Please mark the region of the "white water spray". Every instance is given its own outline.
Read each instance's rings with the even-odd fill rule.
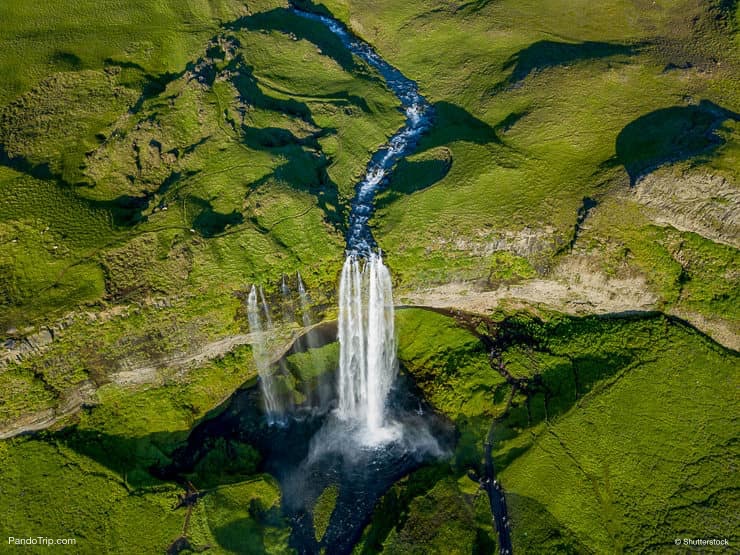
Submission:
[[[294,317],[294,313],[292,304],[291,293],[290,288],[287,283],[286,276],[283,274],[281,283],[282,305],[282,312],[283,322],[286,323],[293,321]]]
[[[303,327],[309,328],[312,324],[311,316],[310,314],[311,300],[306,290],[299,271],[297,273],[298,290],[301,306]]]
[[[260,285],[259,290],[259,294],[264,314],[267,324],[267,329],[273,329],[273,324],[268,304],[267,305],[262,287]]]
[[[363,427],[370,442],[376,442],[387,435],[384,430],[386,401],[397,372],[396,348],[391,277],[379,254],[371,254],[364,262],[351,255],[345,261],[340,279],[338,336],[340,345],[339,396],[338,413],[341,419],[350,420]]]
[[[272,329],[272,322],[269,314],[269,310],[260,287],[259,291],[260,303],[257,288],[253,285],[248,296],[247,309],[250,331],[256,336],[256,340],[252,345],[254,358],[260,378],[260,383],[265,403],[265,408],[269,423],[274,423],[276,416],[280,414],[280,409],[275,392],[274,381],[271,370],[268,350],[266,346],[267,334]],[[262,318],[264,313],[268,328],[263,327]]]

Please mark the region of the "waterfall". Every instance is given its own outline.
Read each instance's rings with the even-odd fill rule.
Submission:
[[[339,320],[338,329],[340,348],[339,388],[339,404],[338,411],[340,418],[351,420],[364,427],[371,441],[379,436],[384,425],[385,404],[397,371],[393,299],[390,273],[383,263],[381,255],[373,253],[363,261],[352,255],[346,258],[340,278],[339,301]]]
[[[281,283],[282,305],[282,310],[283,322],[286,323],[293,321],[294,317],[290,288],[287,283],[285,274],[284,276],[283,274]]]
[[[351,203],[346,240],[347,254],[341,274],[339,289],[339,321],[340,365],[338,383],[339,402],[338,415],[342,420],[361,425],[372,443],[387,439],[391,426],[384,421],[386,400],[397,372],[396,347],[394,332],[394,314],[390,274],[379,253],[369,224],[374,212],[374,203],[377,192],[386,185],[395,165],[415,149],[422,135],[431,127],[434,109],[420,93],[417,84],[383,59],[371,46],[352,34],[343,24],[327,16],[306,12],[293,7],[292,12],[301,17],[322,23],[336,36],[347,49],[377,71],[399,100],[405,117],[405,124],[391,136],[388,142],[372,155],[362,179],[355,187],[355,195]]]
[[[269,423],[274,423],[276,417],[281,411],[275,392],[274,381],[270,366],[269,353],[266,346],[267,332],[272,329],[272,321],[269,314],[269,309],[260,286],[259,293],[261,303],[258,299],[258,289],[253,285],[248,296],[247,309],[250,330],[256,337],[256,341],[252,344],[254,358],[260,378],[260,384],[265,404],[265,409]],[[264,313],[267,328],[263,328],[262,317]]]
[[[301,277],[300,272],[297,272],[298,289],[301,306],[303,326],[307,328],[311,326],[312,323],[310,311],[311,301]]]
[[[259,288],[259,294],[263,310],[267,324],[268,329],[273,329],[273,324],[270,312],[269,307],[265,299],[263,290],[261,286]]]

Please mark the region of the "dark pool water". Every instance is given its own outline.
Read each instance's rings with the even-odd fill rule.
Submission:
[[[362,431],[336,417],[331,406],[323,413],[304,408],[285,418],[282,425],[267,425],[258,387],[237,391],[220,414],[196,427],[188,439],[187,446],[176,454],[175,472],[188,472],[196,461],[205,455],[204,445],[213,445],[216,438],[242,441],[255,446],[262,454],[261,470],[275,476],[282,489],[282,511],[292,528],[291,545],[303,554],[315,554],[325,547],[327,555],[350,553],[370,519],[376,503],[396,481],[425,464],[448,457],[454,447],[455,435],[452,425],[434,412],[419,395],[411,381],[402,374],[396,382],[388,403],[388,438],[383,442],[372,445],[365,444]],[[329,485],[337,485],[339,491],[337,502],[326,532],[320,543],[316,541],[311,511],[319,496]]]

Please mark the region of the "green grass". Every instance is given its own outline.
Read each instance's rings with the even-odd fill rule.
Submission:
[[[498,456],[509,460],[501,475],[510,499],[515,544],[520,550],[541,549],[542,529],[531,538],[527,532],[535,514],[550,522],[549,538],[570,537],[572,549],[580,543],[597,552],[651,552],[669,549],[675,537],[694,537],[703,534],[727,535],[733,524],[728,520],[733,486],[727,473],[738,456],[733,447],[731,416],[726,410],[735,400],[737,358],[684,328],[657,321],[648,334],[631,324],[613,331],[606,343],[621,344],[622,352],[633,352],[637,360],[578,400],[571,410],[532,429],[524,449],[517,439],[507,441],[502,437]],[[554,350],[580,351],[596,338],[592,334],[575,343],[570,335]],[[573,362],[581,376],[584,367]]]
[[[159,387],[123,387],[110,384],[98,390],[97,405],[82,412],[73,428],[33,438],[8,440],[0,443],[1,477],[5,485],[0,490],[4,511],[0,527],[5,535],[25,536],[76,537],[77,545],[68,552],[83,553],[120,552],[161,552],[182,533],[185,510],[173,511],[179,489],[175,484],[155,479],[149,471],[150,465],[169,463],[171,452],[183,442],[190,429],[235,389],[256,377],[250,350],[245,348],[178,378],[170,377]],[[229,552],[249,535],[250,541],[262,538],[270,553],[286,552],[287,533],[280,521],[273,521],[274,505],[279,502],[279,491],[271,478],[254,478],[254,456],[251,468],[245,458],[223,464],[218,463],[219,450],[215,448],[192,477],[202,488],[214,482],[224,483],[214,472],[236,484],[220,487],[196,507],[190,538],[196,546],[211,543]],[[246,458],[252,447],[243,446],[237,450]],[[204,509],[207,525],[199,526]],[[152,530],[145,535],[140,531],[151,526]],[[247,512],[245,519],[241,519],[241,509]],[[63,494],[72,487],[74,495]]]
[[[5,2],[0,9],[0,17],[5,23],[0,39],[4,54],[0,60],[0,73],[3,77],[0,89],[0,102],[5,102],[30,89],[50,73],[57,71],[76,71],[100,67],[109,59],[130,64],[144,74],[157,75],[179,71],[198,51],[201,43],[215,31],[219,22],[228,20],[244,13],[243,3],[226,0],[206,3],[161,1],[124,3],[114,0],[77,2],[71,5],[63,0],[55,0],[40,7],[33,7],[25,3]]]
[[[237,5],[212,5],[210,11],[188,6],[152,5],[152,22],[164,13],[170,17],[203,22],[200,32],[189,36],[188,56],[161,76],[143,62],[114,56],[85,60],[82,66],[27,86],[1,109],[0,136],[6,163],[26,175],[3,169],[0,184],[6,193],[0,207],[0,232],[5,240],[0,251],[0,302],[5,306],[0,327],[20,329],[83,307],[100,308],[101,303],[139,303],[154,296],[191,295],[207,302],[240,291],[248,282],[262,282],[272,291],[282,275],[301,269],[310,285],[321,287],[316,297],[330,295],[341,262],[347,201],[371,154],[403,122],[394,97],[363,62],[352,59],[323,25],[311,25],[270,2],[250,7],[250,17]],[[80,4],[74,12],[75,23],[82,22],[90,6]],[[122,9],[118,6],[107,15],[117,24]],[[234,17],[220,27],[215,24],[229,13]],[[192,77],[195,72],[208,82],[206,87]]]
[[[264,553],[274,555],[292,552],[287,544],[289,530],[282,524],[279,516],[280,490],[274,479],[265,474],[243,483],[220,487],[212,494],[207,495],[204,502],[205,519],[210,533],[203,535],[207,545],[213,545],[218,553]]]
[[[657,293],[664,308],[677,308],[690,310],[709,316],[718,316],[732,322],[738,321],[737,302],[738,277],[733,270],[738,264],[738,251],[732,247],[714,242],[694,233],[679,231],[669,226],[661,227],[654,225],[641,214],[637,205],[629,201],[609,201],[592,217],[590,228],[580,237],[588,253],[597,256],[607,272],[617,275],[625,271],[625,267],[632,268],[644,274],[653,290]]]
[[[313,521],[315,532],[316,541],[320,543],[330,523],[331,516],[335,508],[339,492],[338,486],[334,485],[328,485],[317,499],[313,509]]]
[[[396,324],[399,337],[398,352],[399,361],[410,374],[425,396],[436,408],[454,419],[478,416],[482,414],[493,416],[497,411],[491,402],[491,398],[502,399],[506,384],[503,378],[490,367],[486,350],[476,337],[469,332],[459,328],[451,318],[425,310],[413,309],[398,310]]]
[[[162,552],[180,532],[184,515],[171,510],[176,500],[176,488],[172,486],[137,492],[130,491],[120,477],[103,466],[58,443],[21,439],[2,443],[2,479],[4,485],[0,494],[4,508],[0,523],[0,529],[4,536],[27,537],[76,538],[75,546],[55,546],[60,552],[89,554],[105,552]]]
[[[52,0],[40,6],[4,1],[0,9],[0,339],[27,334],[72,315],[49,348],[0,369],[0,417],[5,423],[36,410],[58,407],[88,380],[101,387],[89,407],[64,422],[67,430],[0,442],[0,531],[12,535],[75,536],[79,544],[69,552],[162,552],[182,531],[185,510],[172,511],[178,488],[151,475],[149,466],[168,463],[191,429],[256,373],[248,346],[182,374],[167,361],[229,335],[247,332],[244,297],[252,283],[262,283],[277,315],[280,278],[300,270],[320,314],[331,308],[343,251],[348,200],[372,153],[403,123],[396,100],[367,65],[349,55],[324,27],[293,16],[278,1],[142,2]],[[436,109],[435,124],[414,155],[401,162],[379,202],[373,228],[401,291],[466,278],[492,286],[534,278],[567,250],[584,197],[600,201],[576,243],[610,277],[644,275],[662,310],[681,310],[737,322],[737,251],[691,233],[656,226],[639,206],[620,195],[642,174],[664,164],[738,180],[738,11],[732,2],[508,0],[457,3],[332,0],[322,3],[419,85]],[[451,461],[419,470],[394,486],[382,500],[356,551],[490,553],[496,548],[487,502],[464,473],[480,465],[483,442],[495,417],[496,464],[508,495],[517,552],[651,552],[671,549],[673,537],[721,537],[736,529],[732,476],[737,457],[733,434],[737,357],[666,317],[611,319],[496,314],[506,370],[528,385],[512,392],[476,336],[441,314],[411,309],[398,311],[399,360],[432,405],[455,423],[460,437]],[[217,443],[190,476],[199,487],[213,487],[193,510],[189,539],[219,552],[287,553],[288,528],[279,516],[280,491],[272,478],[254,474],[258,458],[250,445]],[[332,344],[288,358],[288,368],[305,386],[337,367],[337,345]],[[542,234],[544,245],[523,257],[494,245],[525,229]],[[114,372],[156,366],[152,385],[125,386],[107,383]],[[317,535],[323,537],[337,493],[327,489],[313,513]]]
[[[733,527],[731,469],[737,462],[731,412],[726,409],[736,401],[737,354],[720,347],[687,326],[661,316],[622,318],[579,318],[551,315],[545,321],[524,313],[499,318],[497,336],[507,372],[529,383],[513,397],[510,408],[503,410],[510,386],[500,384],[501,396],[491,387],[476,401],[476,391],[457,386],[458,374],[469,374],[474,369],[459,356],[467,332],[457,329],[451,318],[424,311],[406,310],[399,312],[399,356],[436,408],[455,420],[461,434],[453,461],[458,472],[480,465],[482,443],[492,416],[498,418],[492,426],[497,470],[507,493],[516,550],[527,552],[565,551],[622,552],[651,552],[670,549],[674,537],[726,536]],[[457,403],[469,409],[465,415],[437,391],[454,390]],[[484,357],[474,374],[483,378],[493,372]],[[467,351],[475,350],[477,339],[467,334]],[[433,503],[421,513],[434,514]]]
[[[319,348],[310,349],[304,352],[292,354],[286,358],[287,367],[296,377],[301,382],[306,382],[310,383],[314,380],[327,373],[336,371],[339,366],[339,346],[338,342],[333,342]]]
[[[472,482],[465,475],[458,479],[449,475],[449,469],[442,464],[422,469],[397,482],[379,502],[371,521],[353,552],[357,554],[376,553],[381,551],[395,554],[408,553],[440,553],[473,554],[494,553],[496,544],[487,498],[484,494],[477,494]]]

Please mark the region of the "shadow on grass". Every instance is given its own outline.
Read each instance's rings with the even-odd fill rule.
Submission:
[[[170,460],[169,455],[187,436],[187,432],[156,432],[140,437],[133,437],[113,435],[92,430],[80,430],[74,426],[55,433],[48,434],[47,439],[62,442],[75,451],[92,459],[116,473],[132,488],[144,488],[158,485],[162,482],[149,471],[150,467],[158,467],[168,464]]]
[[[328,30],[322,23],[306,19],[299,16],[287,9],[277,8],[269,11],[243,17],[226,25],[226,29],[235,30],[245,29],[252,31],[276,31],[292,35],[299,39],[304,39],[318,46],[322,53],[332,58],[347,72],[353,72],[359,69],[350,51],[345,48],[339,39]]]
[[[270,151],[285,158],[285,163],[276,168],[274,172],[250,184],[250,189],[255,190],[276,181],[284,183],[293,189],[313,195],[327,222],[343,233],[345,229],[345,209],[338,196],[338,188],[327,172],[329,162],[322,152],[312,152],[292,143],[282,147],[277,147]],[[255,225],[263,232],[267,233],[271,230],[254,221]]]
[[[213,530],[214,537],[220,546],[229,552],[238,553],[247,553],[256,555],[260,555],[268,553],[265,547],[264,529],[251,518],[243,518],[231,522],[222,526],[218,527]]]
[[[630,182],[633,187],[638,180],[659,167],[668,163],[680,161],[702,154],[710,154],[725,143],[726,139],[717,132],[723,129],[723,123],[728,120],[740,121],[740,114],[725,109],[707,100],[702,100],[698,105],[676,106],[657,110],[641,116],[624,127],[616,138],[616,161],[624,166],[630,178]]]
[[[483,145],[488,144],[495,144],[502,145],[503,143],[495,128],[477,118],[461,107],[445,101],[441,101],[434,104],[434,125],[428,135],[423,139],[418,152],[441,146],[446,146],[459,141],[469,142]]]
[[[244,218],[242,214],[235,210],[229,213],[221,213],[214,210],[212,205],[208,200],[193,196],[189,196],[188,200],[191,206],[195,207],[199,212],[192,222],[193,228],[202,236],[207,238],[215,236],[224,232],[227,227],[238,225],[244,222]]]
[[[243,102],[262,109],[274,111],[297,117],[315,126],[311,115],[311,111],[305,103],[292,99],[281,99],[265,94],[259,86],[257,78],[254,76],[253,67],[247,64],[241,54],[230,61],[226,68],[232,74],[231,81]]]
[[[399,161],[390,178],[388,188],[377,197],[375,203],[377,210],[386,207],[402,197],[427,188],[444,179],[452,166],[452,156],[450,151],[444,147],[434,151],[433,156],[427,157],[420,160],[410,161],[403,159]]]
[[[377,197],[376,204],[378,210],[386,207],[405,195],[426,189],[444,179],[452,168],[453,156],[449,146],[457,142],[466,142],[480,145],[500,147],[491,152],[493,162],[506,167],[511,167],[517,164],[517,153],[504,142],[502,136],[524,116],[526,112],[511,113],[500,122],[492,126],[471,114],[463,108],[445,101],[434,103],[434,124],[430,131],[423,137],[417,150],[417,159],[412,161],[405,159],[400,160],[394,169],[388,182],[388,187]]]
[[[512,493],[507,493],[506,498],[511,520],[511,527],[513,546],[517,552],[564,553],[588,553],[589,549],[581,543],[575,534],[550,513],[547,507],[532,498]]]
[[[242,129],[244,136],[243,142],[249,147],[256,150],[271,150],[293,145],[306,147],[317,151],[321,151],[321,146],[318,140],[323,137],[334,134],[335,130],[331,128],[324,128],[303,138],[298,138],[290,131],[286,129],[277,127],[267,127],[263,128],[251,127],[243,125]]]
[[[630,56],[639,52],[644,45],[629,45],[601,42],[589,41],[578,43],[571,43],[542,40],[534,43],[511,56],[503,65],[502,70],[512,70],[510,76],[493,86],[492,90],[494,94],[508,88],[516,86],[530,75],[557,66],[566,66],[581,61],[607,58],[615,56]]]

